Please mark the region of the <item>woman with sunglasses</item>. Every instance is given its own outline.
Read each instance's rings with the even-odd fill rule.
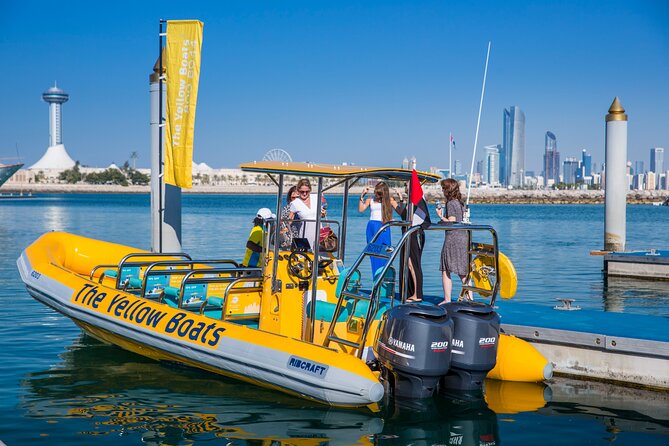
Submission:
[[[392,220],[392,210],[398,207],[394,199],[390,196],[389,189],[386,183],[380,181],[374,188],[374,195],[370,198],[366,198],[369,188],[365,187],[360,197],[359,208],[359,212],[363,212],[369,208],[370,210],[370,218],[367,225],[366,232],[366,240],[368,244],[382,225]],[[377,238],[376,243],[391,246],[391,236],[390,229],[386,228]],[[387,263],[387,259],[370,257],[373,274]]]
[[[308,179],[300,179],[296,185],[298,197],[290,203],[290,218],[292,219],[296,217],[303,220],[300,235],[308,240],[311,248],[314,250],[316,239],[315,223],[319,209],[319,205],[317,202],[317,194],[311,194],[312,187]]]

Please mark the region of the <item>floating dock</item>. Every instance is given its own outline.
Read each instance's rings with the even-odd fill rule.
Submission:
[[[615,252],[608,253],[604,255],[604,273],[610,276],[629,277],[653,279],[669,280],[669,250],[656,250],[652,249],[647,251]]]
[[[498,311],[502,317],[502,329],[508,334],[514,335],[531,343],[554,365],[554,373],[562,375],[598,379],[630,385],[669,390],[669,317],[638,315],[587,310],[569,311],[564,306],[562,311],[545,306],[507,301],[497,301]]]

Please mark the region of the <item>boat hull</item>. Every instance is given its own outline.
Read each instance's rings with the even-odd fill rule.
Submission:
[[[320,346],[200,315],[143,298],[90,280],[79,268],[86,270],[91,264],[108,263],[116,259],[91,259],[91,253],[117,251],[116,256],[137,250],[62,233],[47,233],[24,251],[17,262],[22,279],[33,297],[73,320],[86,332],[97,338],[154,359],[175,361],[256,384],[336,406],[364,406],[380,400],[383,395],[383,387],[374,373],[358,358]]]

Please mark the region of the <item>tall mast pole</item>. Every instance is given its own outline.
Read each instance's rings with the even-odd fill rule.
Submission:
[[[452,141],[453,141],[451,132],[449,132],[449,178],[453,178],[454,176],[452,168]]]
[[[470,169],[470,174],[468,178],[468,183],[466,205],[466,209],[463,221],[469,223],[470,212],[469,207],[471,188],[475,159],[476,151],[478,140],[483,101],[484,97],[487,74],[488,65],[491,46],[491,42],[489,40],[487,51],[481,95],[480,100],[477,122],[475,138]]]
[[[165,126],[164,119],[164,105],[163,101],[164,89],[164,80],[163,47],[163,38],[165,34],[163,31],[163,25],[165,22],[162,18],[159,22],[159,64],[160,68],[159,75],[159,97],[158,136],[158,171],[157,175],[158,179],[158,217],[159,221],[158,230],[158,252],[163,253],[163,232],[164,210],[163,191],[164,187],[163,158],[163,127]]]

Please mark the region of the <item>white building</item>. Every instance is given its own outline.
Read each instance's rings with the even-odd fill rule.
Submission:
[[[69,100],[69,95],[55,85],[43,93],[42,97],[45,102],[49,103],[49,114],[50,118],[49,122],[50,135],[49,146],[46,152],[36,163],[28,168],[32,170],[63,170],[72,168],[76,163],[68,154],[62,142],[62,124],[61,105]]]

